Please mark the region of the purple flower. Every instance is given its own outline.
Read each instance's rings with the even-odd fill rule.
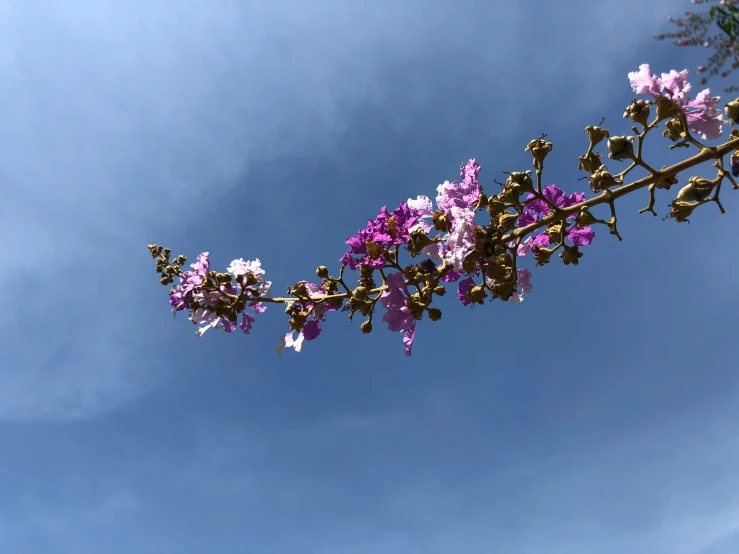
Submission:
[[[732,176],[737,177],[739,177],[739,157],[736,153],[732,155],[730,159],[731,163],[731,172]]]
[[[381,295],[380,301],[387,311],[383,317],[383,321],[388,324],[388,329],[393,332],[405,332],[404,340],[406,356],[410,356],[414,336],[416,320],[413,318],[407,305],[408,290],[402,273],[398,272],[387,275],[387,283],[388,287]]]
[[[457,296],[460,302],[465,306],[471,304],[471,300],[468,298],[467,293],[475,284],[471,276],[459,282]]]
[[[420,195],[415,199],[408,199],[407,204],[410,209],[414,211],[418,219],[417,223],[410,227],[408,232],[412,232],[418,228],[422,229],[424,232],[428,233],[432,227],[430,223],[426,220],[432,217],[434,212],[432,201],[426,196]]]
[[[540,216],[546,216],[551,210],[550,205],[542,199],[538,198],[533,194],[529,194],[527,198],[527,203],[522,214],[518,220],[518,226],[523,227],[532,223],[539,221]],[[567,208],[585,201],[585,197],[584,193],[573,193],[566,195],[563,190],[553,184],[544,188],[542,191],[543,196],[552,204],[562,209]],[[522,250],[520,244],[518,255],[525,255],[530,251],[525,246]],[[567,217],[568,220],[576,217],[576,213]],[[547,246],[544,244],[538,244],[538,246]]]
[[[573,245],[577,246],[581,246],[590,245],[595,235],[590,226],[586,226],[581,229],[578,229],[574,227],[570,228],[567,232],[567,237]]]
[[[294,338],[294,331],[285,334],[280,337],[280,341],[276,348],[277,355],[281,355],[284,348],[293,348],[297,352],[301,352],[304,339],[303,333],[300,333],[297,338]]]
[[[246,311],[242,312],[241,324],[238,324],[238,317],[233,321],[225,317],[217,316],[213,307],[220,303],[228,304],[232,301],[227,295],[240,296],[243,288],[238,284],[220,286],[220,291],[204,291],[200,288],[203,284],[210,268],[207,251],[198,256],[197,262],[191,265],[193,271],[183,272],[180,276],[180,285],[175,286],[170,297],[170,302],[175,311],[190,309],[193,301],[197,301],[199,307],[191,312],[189,319],[196,325],[203,325],[196,330],[196,334],[200,337],[210,328],[219,328],[228,333],[234,332],[239,325],[245,334],[249,334],[256,317]],[[263,279],[264,272],[258,259],[254,261],[246,261],[239,259],[231,262],[228,271],[236,276],[249,272],[259,279],[257,283],[249,286],[245,293],[248,297],[252,297],[252,290],[256,290],[258,296],[268,296],[272,283]],[[255,313],[263,313],[266,309],[262,302],[249,302],[244,310],[250,309]]]
[[[474,212],[469,209],[454,207],[451,212],[452,216],[451,232],[445,238],[445,247],[444,260],[458,272],[462,271],[462,265],[468,254],[474,250],[475,244],[474,227],[475,229]]]
[[[442,281],[447,282],[455,282],[461,277],[462,273],[452,270],[450,271],[449,271],[442,277]],[[437,269],[441,269],[440,265]]]
[[[305,323],[302,333],[306,341],[311,341],[318,337],[322,329],[321,325],[319,320],[312,320]]]
[[[684,106],[689,128],[700,135],[703,139],[716,138],[721,135],[722,127],[724,120],[719,110],[716,106],[720,100],[720,97],[709,97],[710,89],[705,89],[697,95],[695,100],[688,100]]]
[[[367,221],[367,227],[345,241],[350,247],[341,259],[341,263],[351,269],[355,270],[361,265],[367,265],[374,268],[385,267],[385,252],[394,245],[401,245],[407,243],[409,238],[409,231],[418,221],[422,210],[412,210],[404,201],[400,206],[391,213],[387,211],[386,207],[382,207],[376,219]]]
[[[203,283],[210,267],[208,256],[209,252],[203,252],[198,257],[196,263],[191,264],[192,271],[186,271],[179,274],[180,284],[174,287],[170,295],[170,304],[174,311],[178,311],[190,308],[190,303],[193,299],[193,295]]]
[[[686,117],[689,129],[698,134],[704,139],[714,139],[721,135],[722,126],[725,121],[720,111],[716,107],[721,97],[709,97],[710,89],[705,89],[699,93],[693,101],[685,95],[693,88],[687,81],[688,70],[679,72],[672,70],[668,73],[663,73],[660,78],[652,74],[648,64],[641,64],[638,72],[632,72],[628,74],[632,89],[637,94],[647,94],[656,98],[663,96],[675,102],[681,109]]]
[[[242,320],[240,326],[242,330],[245,334],[249,334],[252,327],[252,325],[255,321],[255,317],[245,311],[242,316]]]
[[[522,289],[522,292],[527,294],[531,292],[532,288],[530,281],[532,274],[528,270],[524,268],[525,269],[517,269],[518,287]]]
[[[518,218],[517,223],[519,227],[524,227],[531,224],[537,222],[540,217],[531,211],[524,210],[521,216]]]
[[[467,209],[471,208],[473,203],[478,200],[480,189],[478,181],[478,175],[481,168],[476,162],[473,157],[465,164],[460,167],[461,182],[455,181],[452,182],[446,181],[437,187],[437,193],[436,202],[439,210],[450,216],[453,207]]]
[[[545,247],[549,246],[550,242],[550,236],[546,233],[541,233],[533,238],[531,244],[531,248]]]

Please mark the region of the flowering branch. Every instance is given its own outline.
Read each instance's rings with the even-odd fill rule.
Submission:
[[[372,331],[374,314],[383,307],[383,320],[391,331],[404,333],[405,354],[410,356],[417,322],[427,316],[432,322],[441,319],[443,312],[432,304],[436,297],[445,296],[448,283],[457,283],[456,296],[462,305],[484,304],[486,299],[519,302],[532,290],[530,270],[520,267],[519,259],[531,254],[538,267],[547,264],[556,252],[566,265],[577,265],[583,254],[579,249],[592,243],[595,225],[603,225],[620,241],[615,202],[623,196],[647,188],[649,196],[647,207],[639,211],[654,214],[656,189],[668,190],[678,183],[678,174],[710,160],[717,172],[713,180],[691,175],[669,206],[668,217],[684,223],[698,206],[713,202],[724,213],[719,194],[725,178],[734,189],[739,188],[733,177],[739,175],[739,130],[733,129],[726,143],[708,147],[700,141],[719,137],[727,120],[716,107],[719,100],[707,89],[688,99],[687,70],[654,76],[646,63],[628,76],[634,93],[651,96],[651,100],[633,100],[623,114],[633,122],[633,136],[613,136],[600,125],[585,127],[590,146],[579,159],[579,169],[585,170],[594,197],[587,200],[584,193],[566,194],[555,185],[542,186],[543,162],[554,146],[544,136],[530,141],[525,150],[532,155],[537,184],[529,171],[509,172],[498,193],[487,196],[478,180],[480,167],[473,158],[460,167],[461,181],[444,182],[437,187],[436,209],[431,199],[423,195],[402,203],[390,213],[384,206],[376,218],[350,238],[337,277],[331,276],[326,265],[316,269],[320,284],[300,280],[287,289],[287,297],[273,297],[260,261],[233,260],[225,273],[211,271],[207,252],[201,254],[189,270],[182,270],[187,259],[181,255],[171,260],[171,250],[155,245],[148,246],[163,286],[180,280],[170,291],[170,304],[174,313],[188,309],[199,336],[212,327],[231,333],[238,327],[247,334],[267,303],[284,304],[290,331],[282,335],[276,351],[291,347],[300,352],[304,341],[314,341],[320,334],[328,312],[348,311],[350,322],[357,312],[365,319],[359,327],[364,334]],[[670,149],[695,147],[699,151],[685,160],[659,170],[643,159],[643,143],[647,134],[664,123],[663,136],[672,141]],[[621,173],[612,174],[594,150],[606,137],[609,160],[631,162]],[[732,126],[739,121],[739,98],[723,108]],[[610,219],[597,219],[589,209],[604,203],[609,207]],[[625,176],[638,167],[647,170],[647,176],[625,184]],[[345,270],[357,271],[357,284],[352,288],[345,278]],[[407,265],[401,262],[402,251],[422,261]],[[724,156],[731,154],[731,169],[724,168]],[[475,217],[485,214],[487,218],[479,225]],[[649,123],[653,105],[656,113]]]

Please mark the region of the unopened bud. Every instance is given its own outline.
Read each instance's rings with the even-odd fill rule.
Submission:
[[[527,171],[523,172],[514,172],[510,173],[508,178],[506,182],[506,187],[514,184],[519,185],[521,190],[525,192],[534,192],[533,181],[531,177],[531,171]]]
[[[542,138],[541,138],[530,141],[525,149],[525,152],[531,152],[533,159],[533,165],[539,173],[543,168],[543,163],[546,156],[551,151],[553,146],[551,142],[547,141]]]
[[[602,155],[598,153],[590,152],[589,154],[580,156],[579,159],[579,165],[578,169],[583,169],[592,174],[596,171],[602,166],[601,159]]]
[[[602,190],[621,184],[621,181],[617,180],[607,169],[604,165],[599,170],[591,174],[589,180],[592,192],[599,192]]]
[[[437,321],[441,319],[442,315],[442,313],[440,309],[436,308],[429,308],[428,310],[428,314],[429,318],[433,321]]]
[[[327,267],[325,266],[319,266],[316,271],[317,278],[318,277],[322,279],[325,279],[329,277],[329,272]]]
[[[505,203],[496,197],[488,198],[488,202],[487,206],[488,212],[492,219],[496,217],[505,210]]]
[[[500,229],[504,231],[509,231],[514,229],[519,216],[518,214],[514,214],[507,212],[505,212],[499,215],[498,224]]]
[[[681,108],[674,102],[664,96],[660,96],[656,98],[656,112],[658,121],[675,117],[681,114]]]
[[[739,121],[739,97],[733,101],[728,102],[724,109],[724,110],[730,121],[731,125],[736,125]]]
[[[481,284],[471,288],[467,293],[468,298],[474,303],[483,304],[484,300],[487,296],[484,286]]]
[[[598,126],[587,126],[585,129],[586,132],[590,141],[590,149],[594,148],[598,144],[605,138],[609,136],[609,131]]]
[[[662,134],[667,137],[674,142],[687,136],[687,134],[682,119],[677,117],[665,123],[665,129]]]
[[[634,137],[626,136],[617,136],[609,139],[608,141],[609,157],[614,160],[621,161],[625,159],[634,157],[633,148],[633,143]]]
[[[360,331],[361,329],[362,333],[367,334],[371,332],[372,330],[372,324],[370,319],[369,319],[365,321],[360,325]]]
[[[451,224],[447,216],[437,209],[432,216],[432,221],[436,230],[444,232],[449,232],[451,228]]]
[[[667,217],[673,218],[680,223],[690,221],[686,218],[691,215],[693,210],[700,204],[698,203],[688,203],[675,200],[670,204],[671,209]]]
[[[446,288],[440,285],[434,288],[434,294],[436,294],[438,296],[443,296],[447,293]]]
[[[644,100],[633,100],[631,104],[626,109],[623,115],[624,118],[629,118],[633,121],[640,124],[645,127],[646,127],[651,108],[650,109],[651,102]]]

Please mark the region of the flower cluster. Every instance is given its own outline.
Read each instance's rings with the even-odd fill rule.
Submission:
[[[687,80],[688,71],[684,70],[680,72],[673,70],[668,73],[664,73],[659,77],[652,75],[648,64],[641,64],[638,72],[630,72],[628,76],[634,93],[651,95],[658,101],[657,108],[659,113],[661,107],[664,106],[665,116],[674,117],[676,109],[681,110],[687,120],[688,128],[704,139],[715,139],[721,135],[722,126],[725,121],[721,113],[716,107],[721,97],[710,97],[710,89],[705,89],[697,94],[694,100],[685,96],[693,87]]]
[[[202,253],[188,271],[183,269],[185,256],[170,260],[171,251],[155,245],[148,246],[164,285],[180,280],[170,291],[170,304],[174,312],[188,310],[199,336],[212,327],[231,333],[239,326],[248,335],[257,316],[265,311],[265,303],[282,303],[289,318],[289,331],[280,336],[277,353],[289,347],[300,353],[304,344],[320,337],[328,313],[339,311],[364,318],[360,326],[362,333],[372,332],[374,316],[379,312],[389,331],[402,333],[405,352],[410,357],[419,320],[439,321],[443,315],[436,303],[453,283],[459,303],[470,307],[494,300],[519,303],[532,289],[530,270],[520,266],[532,257],[536,266],[548,265],[556,251],[565,265],[577,266],[584,253],[579,248],[590,245],[595,237],[594,226],[603,224],[619,241],[615,200],[626,194],[647,188],[650,204],[641,211],[655,214],[655,190],[667,191],[678,182],[677,172],[711,160],[718,171],[714,180],[691,175],[670,205],[668,216],[682,223],[698,206],[714,202],[723,214],[719,193],[724,178],[739,189],[733,177],[739,175],[739,130],[732,130],[729,140],[721,145],[707,149],[692,133],[705,139],[719,137],[724,123],[739,124],[739,98],[725,106],[726,120],[717,108],[719,97],[711,97],[708,88],[690,100],[687,71],[664,73],[658,78],[645,63],[628,77],[634,93],[650,95],[655,101],[634,100],[623,115],[642,127],[631,127],[636,136],[613,136],[601,126],[588,126],[589,149],[579,158],[579,168],[587,173],[593,197],[589,199],[581,191],[568,194],[556,185],[542,185],[545,159],[554,146],[542,136],[529,142],[525,150],[531,155],[534,171],[511,171],[497,194],[486,194],[478,178],[482,169],[473,157],[460,167],[460,179],[439,184],[435,200],[422,195],[407,200],[390,212],[384,205],[377,216],[345,241],[348,248],[340,260],[339,276],[332,276],[324,265],[315,270],[320,282],[299,281],[289,288],[287,298],[272,298],[260,261],[233,260],[225,274],[211,271],[208,253]],[[664,135],[675,143],[670,148],[695,146],[699,153],[677,165],[656,170],[642,158],[644,136],[665,121]],[[607,138],[608,157],[617,162],[630,161],[628,167],[616,175],[609,171],[594,148]],[[638,166],[648,171],[648,176],[627,184],[624,178]],[[610,220],[596,218],[589,209],[604,204],[610,208]],[[356,285],[347,282],[345,271],[357,272]],[[648,123],[652,103],[657,104],[654,120]],[[416,263],[401,261],[405,251]],[[724,167],[723,158],[730,153],[730,167]]]
[[[150,244],[149,249],[153,257],[157,257],[157,267],[163,272],[178,276],[180,283],[172,288],[169,299],[170,305],[174,313],[184,310],[190,310],[190,320],[196,325],[200,325],[196,332],[201,337],[208,329],[219,328],[229,333],[235,331],[238,325],[245,334],[249,334],[255,319],[255,314],[262,314],[266,309],[262,300],[270,295],[271,282],[264,279],[264,273],[259,259],[248,261],[241,259],[233,260],[224,274],[210,271],[209,252],[201,253],[189,271],[178,270],[185,262],[184,256],[180,256],[172,265],[169,261],[169,249],[163,251],[161,247]],[[171,276],[166,280],[171,282]]]

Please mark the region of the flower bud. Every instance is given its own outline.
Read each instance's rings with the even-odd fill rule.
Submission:
[[[730,121],[731,125],[736,125],[739,121],[739,97],[733,101],[729,102],[725,107],[724,110]]]
[[[609,158],[619,161],[629,158],[630,159],[634,157],[633,144],[634,137],[628,136],[617,136],[609,139],[607,144],[609,151]]]
[[[508,178],[506,182],[506,186],[515,185],[513,184],[519,185],[521,190],[525,192],[534,192],[534,188],[533,183],[531,176],[531,170],[524,172],[514,172],[510,173]]]
[[[437,209],[432,216],[432,221],[436,230],[444,232],[449,232],[451,229],[451,223],[446,215]]]
[[[428,314],[429,318],[433,321],[438,321],[442,318],[442,313],[440,309],[436,308],[429,308],[428,310]]]
[[[656,112],[658,121],[678,116],[682,113],[680,107],[674,102],[663,96],[659,96],[656,100]]]
[[[542,266],[549,262],[552,254],[553,250],[543,247],[538,247],[532,250],[533,253],[538,265]]]
[[[477,209],[483,209],[487,207],[488,203],[488,197],[482,192],[480,192],[477,200],[474,206]]]
[[[319,266],[316,271],[317,278],[318,277],[322,279],[325,279],[329,277],[329,272],[327,267],[325,266]]]
[[[533,159],[533,165],[539,173],[543,168],[543,163],[546,156],[552,149],[553,146],[551,142],[547,141],[542,138],[541,138],[530,141],[525,149],[525,152],[531,152]]]
[[[468,298],[474,303],[483,304],[484,300],[487,296],[487,292],[485,291],[484,286],[481,284],[471,288],[467,293]]]
[[[687,217],[691,215],[693,210],[700,204],[698,203],[688,203],[675,200],[670,204],[671,209],[667,217],[674,218],[678,223],[689,222]]]
[[[586,226],[592,225],[596,223],[600,223],[603,221],[594,217],[587,207],[583,206],[580,211],[579,215],[578,215],[576,224],[576,228],[581,229]]]
[[[609,136],[609,131],[598,126],[587,126],[585,129],[590,141],[590,148],[591,150],[605,138]]]
[[[360,325],[360,331],[361,329],[362,333],[367,334],[371,332],[372,330],[372,324],[370,319],[369,319],[365,321]]]
[[[417,320],[422,319],[426,307],[417,293],[408,297],[406,301],[406,304],[412,317]]]
[[[445,287],[439,285],[434,288],[434,293],[438,296],[444,296],[447,292]]]
[[[505,210],[505,203],[496,197],[488,198],[488,202],[487,206],[488,212],[492,219],[496,217]]]
[[[583,169],[592,174],[600,168],[603,167],[600,159],[602,155],[598,153],[590,152],[589,154],[585,155],[579,157],[579,165],[578,169]]]
[[[563,259],[565,265],[578,265],[580,259],[583,255],[579,250],[578,246],[571,246],[564,245],[564,251],[558,255]]]
[[[500,280],[495,280],[493,284],[493,289],[496,297],[506,301],[510,298],[515,290],[517,284],[516,280],[506,280],[502,279]]]
[[[663,136],[667,137],[674,142],[678,140],[686,137],[687,135],[682,119],[677,117],[669,121],[665,125],[665,129],[662,134]]]
[[[592,192],[599,192],[610,187],[620,185],[621,181],[617,180],[607,169],[603,164],[598,171],[592,173],[589,179]]]
[[[499,228],[504,231],[508,231],[513,230],[518,219],[520,215],[507,212],[499,214],[498,224]]]
[[[412,257],[419,255],[424,248],[435,243],[435,241],[428,236],[423,230],[419,228],[410,233],[407,247],[408,251]]]
[[[713,184],[709,181],[705,179],[697,177],[691,177],[688,184],[681,188],[676,199],[679,202],[703,202],[713,188]]]
[[[624,118],[629,118],[633,121],[640,124],[645,127],[647,126],[647,121],[650,113],[650,109],[651,102],[644,100],[633,100],[631,104],[626,109],[623,115]]]

